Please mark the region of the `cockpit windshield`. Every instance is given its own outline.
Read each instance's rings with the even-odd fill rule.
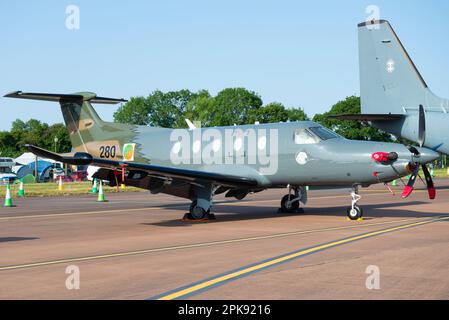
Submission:
[[[334,132],[326,128],[322,127],[310,127],[309,130],[315,134],[322,140],[326,140],[338,138],[341,138],[341,136],[340,136]]]
[[[341,138],[342,137],[335,133],[330,130],[323,127],[310,127],[308,128],[300,128],[295,130],[294,138],[295,144],[316,144],[322,141],[332,139]]]

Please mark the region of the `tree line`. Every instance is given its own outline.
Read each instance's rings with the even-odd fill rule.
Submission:
[[[12,123],[12,127],[10,131],[0,131],[0,157],[9,157],[16,158],[27,150],[22,146],[25,144],[32,144],[46,149],[63,153],[71,151],[71,144],[68,132],[64,124],[61,123],[49,125],[38,120],[32,119],[26,122],[18,119]],[[57,141],[55,144],[55,137]]]
[[[202,127],[224,126],[260,123],[269,123],[310,120],[301,107],[287,107],[278,102],[264,104],[261,97],[255,92],[242,88],[228,88],[221,91],[214,96],[205,90],[194,92],[184,90],[164,92],[157,90],[145,97],[132,97],[129,101],[118,108],[114,115],[114,122],[172,128],[187,128],[186,119],[201,122]],[[33,144],[51,150],[59,152],[70,152],[71,145],[68,133],[63,124],[48,125],[32,118],[30,121],[15,120],[10,131],[0,131],[0,157],[16,157],[26,151],[23,147],[24,144]],[[315,115],[312,120],[321,124],[350,139],[378,141],[393,141],[391,136],[360,122],[330,119],[329,115],[346,114],[360,114],[360,97],[350,96],[332,106],[328,112]]]
[[[307,116],[301,108],[287,108],[279,103],[272,103],[264,105],[260,96],[254,92],[241,88],[229,88],[221,91],[213,97],[207,90],[201,90],[195,93],[188,90],[165,92],[157,90],[147,97],[134,97],[127,103],[120,107],[114,115],[114,121],[124,123],[172,128],[186,128],[185,118],[201,122],[203,127],[223,126],[249,124],[257,122],[264,123],[284,121],[294,121],[307,120]]]

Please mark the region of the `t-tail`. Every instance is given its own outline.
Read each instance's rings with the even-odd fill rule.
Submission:
[[[441,130],[446,128],[449,121],[449,100],[443,99],[435,95],[430,89],[395,32],[388,21],[380,20],[358,24],[359,46],[361,115],[346,116],[346,119],[369,121],[373,126],[402,138],[414,141],[421,146],[425,146],[444,153],[449,153],[449,132],[442,134]]]
[[[127,101],[123,99],[118,99],[99,97],[96,94],[87,92],[70,94],[25,93],[27,92],[16,91],[6,95],[4,97],[59,102],[66,126],[69,132],[72,145],[74,152],[84,152],[99,157],[104,157],[107,151],[107,158],[122,158],[122,147],[124,143],[131,141],[135,130],[133,130],[134,126],[123,124],[107,122],[102,120],[94,109],[91,104],[117,104]]]

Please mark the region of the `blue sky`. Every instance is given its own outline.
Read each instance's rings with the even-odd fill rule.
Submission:
[[[291,107],[303,107],[309,116],[328,110],[331,105],[347,96],[359,93],[357,42],[357,23],[364,21],[368,15],[365,10],[368,5],[378,5],[382,18],[390,21],[432,90],[439,95],[449,98],[449,24],[447,20],[449,1],[319,1],[239,1],[235,0],[217,1],[113,1],[20,1],[2,1],[0,5],[0,37],[1,41],[0,78],[0,95],[17,90],[36,92],[69,93],[79,91],[92,91],[102,96],[121,98],[148,94],[156,89],[167,91],[187,88],[191,90],[207,89],[213,94],[226,87],[244,87],[258,92],[266,103],[277,101]],[[63,122],[58,104],[0,98],[0,130],[8,130],[13,120],[35,118],[48,123]],[[80,29],[75,31],[65,28],[66,8],[70,3],[80,7]],[[117,106],[96,106],[98,113],[106,120],[111,120]]]

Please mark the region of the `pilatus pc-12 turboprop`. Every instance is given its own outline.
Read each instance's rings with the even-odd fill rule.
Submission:
[[[339,186],[351,188],[352,203],[348,210],[348,217],[353,220],[362,218],[362,210],[356,205],[360,199],[357,188],[379,183],[386,183],[414,172],[416,168],[436,159],[439,154],[426,148],[408,148],[400,144],[358,141],[348,140],[311,121],[192,129],[173,129],[112,123],[102,121],[90,103],[115,104],[126,100],[99,97],[92,93],[60,94],[26,93],[18,91],[6,95],[5,97],[59,102],[73,147],[73,154],[58,154],[28,144],[29,150],[39,156],[70,164],[95,166],[100,168],[92,177],[109,181],[113,185],[124,184],[150,190],[153,194],[164,193],[192,200],[188,216],[191,220],[209,218],[213,195],[226,193],[226,197],[232,197],[241,200],[251,193],[259,192],[269,188],[288,188],[289,193],[281,199],[281,209],[285,212],[296,212],[302,203],[307,204],[306,186],[334,187]],[[434,199],[435,191],[429,172],[425,169],[430,196]]]

